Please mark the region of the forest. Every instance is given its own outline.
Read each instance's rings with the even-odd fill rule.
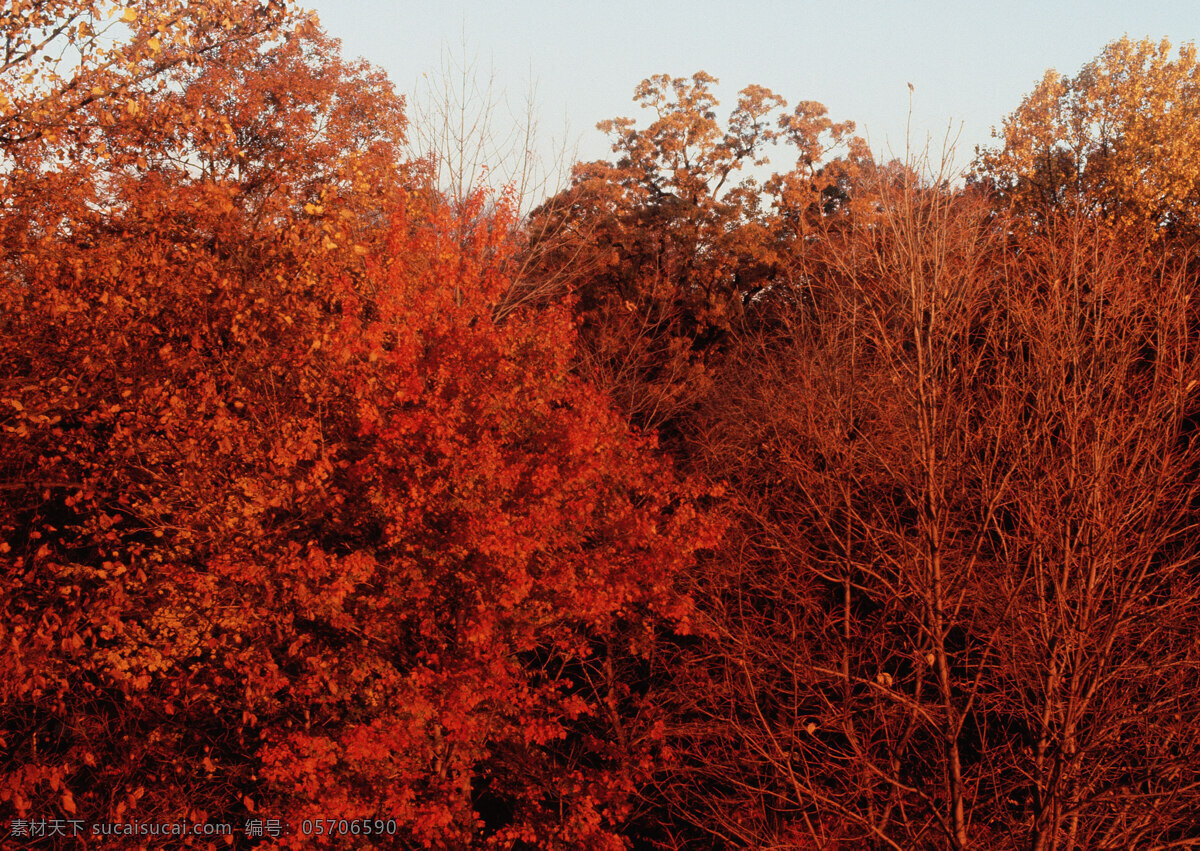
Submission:
[[[635,91],[630,117],[602,121],[612,157],[574,165],[561,192],[530,200],[511,185],[447,184],[437,154],[412,157],[407,101],[376,67],[346,58],[314,17],[281,0],[8,0],[0,10],[0,841],[3,848],[870,849],[1160,849],[1200,847],[1200,68],[1194,46],[1118,39],[1072,76],[1047,72],[962,175],[927,154],[881,162],[844,118],[753,84],[722,106],[711,74],[649,76]],[[232,824],[224,835],[159,826]]]

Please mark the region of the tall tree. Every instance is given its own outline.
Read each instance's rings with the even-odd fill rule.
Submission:
[[[783,284],[779,227],[782,211],[803,212],[819,205],[824,191],[834,186],[838,176],[821,168],[830,153],[849,140],[852,123],[832,123],[822,105],[807,101],[784,113],[786,102],[767,88],[755,85],[744,88],[724,125],[716,119],[715,77],[699,71],[690,78],[650,77],[637,88],[634,99],[655,117],[642,129],[630,117],[601,122],[599,128],[613,136],[614,161],[579,164],[570,187],[533,216],[534,279],[570,264],[568,284],[578,296],[591,372],[641,424],[657,428],[688,409],[706,383],[705,362],[757,294]],[[751,170],[764,167],[776,142],[788,142],[799,150],[795,168],[772,180],[770,197]],[[850,146],[856,156],[864,155],[860,142]]]
[[[1100,55],[1071,78],[1051,70],[1004,122],[998,147],[979,150],[974,169],[975,179],[988,184],[1015,203],[1033,211],[1079,207],[1100,212],[1113,221],[1142,228],[1192,231],[1200,221],[1200,162],[1194,154],[1200,142],[1200,73],[1195,46],[1187,43],[1174,52],[1169,42],[1135,41],[1125,37],[1106,46]]]
[[[877,185],[878,214],[830,229],[814,242],[804,272],[821,298],[793,306],[798,318],[742,337],[696,421],[690,449],[694,463],[725,484],[732,525],[722,548],[695,573],[702,639],[666,656],[659,699],[673,707],[666,730],[679,761],[660,775],[664,809],[703,840],[755,847],[987,848],[1164,847],[1195,838],[1195,745],[1196,711],[1175,677],[1196,675],[1192,627],[1200,602],[1193,520],[1197,447],[1187,416],[1200,376],[1186,268],[1096,217],[1058,215],[1033,232],[993,219],[972,195],[903,180]]]
[[[335,44],[309,23],[274,36],[221,45],[198,64],[180,63],[120,115],[102,101],[77,104],[69,116],[82,128],[72,150],[55,147],[59,117],[9,149],[0,304],[0,636],[7,650],[0,673],[0,808],[10,819],[41,813],[98,822],[287,819],[286,848],[359,844],[361,837],[300,837],[304,817],[389,820],[399,843],[523,842],[547,847],[614,846],[651,738],[612,673],[615,655],[636,656],[656,625],[686,626],[689,605],[674,586],[694,547],[711,537],[685,492],[601,396],[570,373],[574,327],[563,307],[493,316],[506,288],[514,227],[508,205],[476,195],[458,210],[423,191],[406,191],[410,173],[393,159],[403,136],[402,104],[375,70],[339,60]]]

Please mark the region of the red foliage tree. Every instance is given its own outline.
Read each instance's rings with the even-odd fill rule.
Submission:
[[[0,636],[7,650],[0,675],[0,808],[8,817],[66,816],[104,823],[283,817],[293,826],[281,845],[307,848],[318,840],[294,832],[302,818],[395,819],[398,843],[448,846],[495,840],[564,847],[612,845],[650,746],[649,728],[613,674],[614,663],[643,651],[655,623],[686,625],[688,608],[674,581],[709,531],[677,484],[597,392],[570,374],[575,326],[564,307],[492,318],[507,286],[512,226],[507,204],[477,197],[459,211],[403,186],[410,178],[390,156],[403,128],[399,103],[367,68],[342,64],[318,32],[302,29],[279,41],[230,45],[217,61],[140,100],[143,120],[100,120],[91,144],[66,161],[47,145],[12,149],[0,307]]]

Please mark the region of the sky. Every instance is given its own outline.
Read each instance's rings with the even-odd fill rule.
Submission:
[[[646,115],[631,99],[638,82],[656,73],[685,78],[702,69],[721,80],[716,90],[723,109],[735,103],[737,91],[750,83],[766,86],[793,104],[804,99],[824,103],[834,121],[853,120],[878,157],[905,156],[906,142],[940,156],[946,139],[957,140],[952,160],[957,168],[968,167],[976,146],[992,144],[991,134],[1050,68],[1071,76],[1116,38],[1168,38],[1175,47],[1200,36],[1200,7],[1194,2],[1009,2],[906,0],[855,2],[621,0],[548,2],[536,0],[432,0],[422,3],[397,3],[392,0],[307,0],[329,34],[341,40],[345,58],[361,57],[383,68],[399,90],[417,105],[430,83],[444,80],[444,68],[473,64],[477,81],[492,81],[497,100],[506,97],[509,109],[496,112],[505,128],[522,125],[531,93],[538,123],[537,155],[549,165],[566,150],[570,161],[608,158],[611,143],[594,126],[605,118]]]

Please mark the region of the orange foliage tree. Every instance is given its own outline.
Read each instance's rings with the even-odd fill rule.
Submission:
[[[651,753],[652,731],[613,666],[644,651],[655,624],[687,625],[688,606],[674,579],[710,534],[683,491],[598,393],[570,373],[575,326],[563,306],[492,319],[506,288],[513,227],[506,205],[477,197],[458,211],[442,204],[393,158],[403,132],[401,103],[373,70],[338,60],[335,45],[310,25],[212,47],[210,64],[182,63],[118,115],[106,99],[70,101],[74,87],[48,88],[40,125],[9,137],[0,306],[0,638],[7,650],[0,679],[0,810],[9,815],[139,822],[280,817],[292,824],[280,845],[311,847],[295,830],[305,817],[396,820],[395,844],[458,845],[491,839],[554,847],[611,845]],[[80,128],[78,145],[62,147],[67,119]]]
[[[66,145],[86,141],[96,115],[95,106],[110,124],[120,112],[135,116],[144,112],[144,98],[163,89],[170,70],[204,61],[213,51],[278,29],[290,16],[289,4],[280,0],[249,2],[245,0],[175,0],[123,3],[106,0],[14,0],[0,14],[0,28],[6,40],[0,62],[0,147],[7,153],[20,144],[35,141]]]
[[[1200,200],[1200,171],[1194,151],[1200,140],[1200,116],[1195,95],[1200,76],[1195,44],[1184,44],[1175,52],[1168,41],[1132,40],[1126,37],[1108,44],[1098,57],[1071,78],[1051,70],[1003,123],[998,146],[979,150],[973,176],[1027,212],[1081,208],[1096,211],[1123,225],[1195,234]]]
[[[714,351],[760,294],[789,289],[787,247],[816,211],[837,205],[841,186],[858,162],[868,157],[860,140],[850,139],[853,123],[833,123],[821,104],[805,100],[788,113],[784,99],[762,85],[745,87],[723,126],[716,118],[715,77],[700,71],[689,79],[657,75],[640,83],[634,98],[654,119],[641,129],[631,117],[601,122],[597,127],[612,136],[615,161],[578,164],[570,187],[532,215],[531,278],[557,273],[578,294],[590,372],[638,422],[654,428],[677,419],[693,405],[708,382],[706,369]],[[791,169],[763,183],[751,170],[767,166],[769,153],[778,142],[795,147],[798,158]],[[830,157],[844,146],[850,150],[846,160]]]

